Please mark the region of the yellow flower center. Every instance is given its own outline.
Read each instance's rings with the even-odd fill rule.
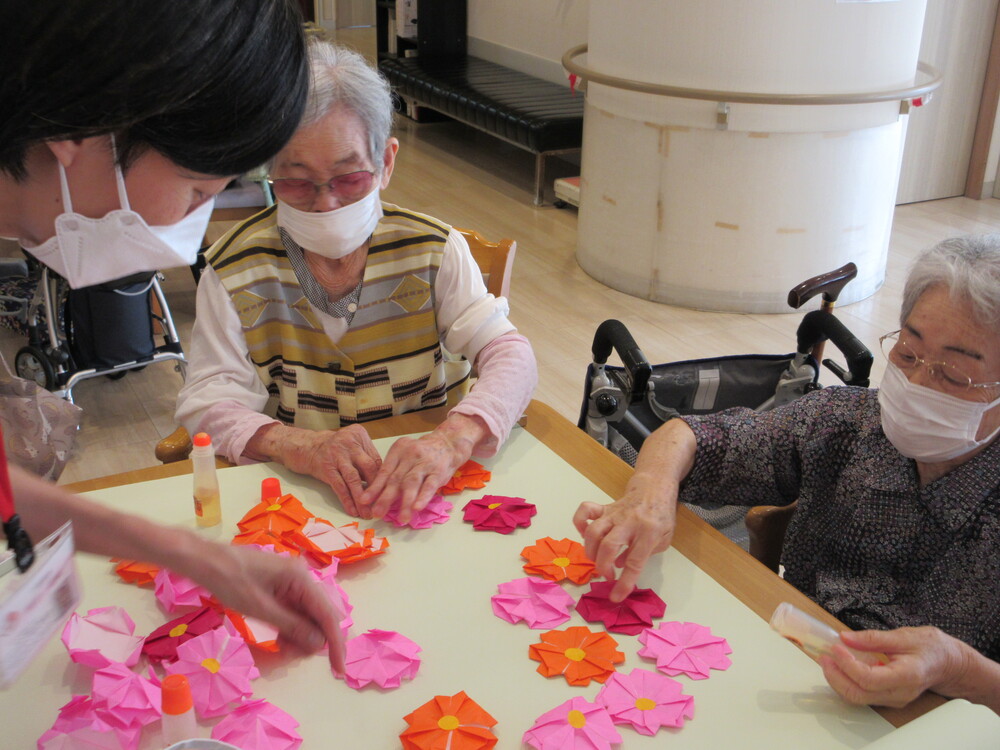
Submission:
[[[503,504],[498,502],[497,503],[493,503],[488,505],[487,508],[492,510],[497,508],[501,506]]]
[[[205,669],[214,674],[218,672],[221,668],[219,661],[213,658],[207,658],[200,663]]]
[[[569,558],[565,557],[557,557],[552,561],[554,565],[564,568],[568,567],[571,562]]]
[[[188,623],[181,623],[176,626],[169,631],[169,637],[178,637],[182,635],[187,631],[188,627]]]
[[[564,655],[569,659],[576,662],[582,661],[586,655],[585,651],[579,648],[572,647],[565,650]]]
[[[266,510],[269,512],[274,512],[280,510],[281,510],[282,506],[278,503],[277,503],[270,505]]]
[[[441,730],[448,731],[452,731],[456,729],[460,726],[460,721],[455,715],[445,715],[438,720],[438,725]]]
[[[586,718],[584,714],[578,710],[570,710],[567,716],[568,723],[575,729],[582,729],[586,724]]]
[[[635,703],[636,708],[642,711],[647,711],[652,709],[656,707],[656,703],[652,700],[647,698],[638,698]]]

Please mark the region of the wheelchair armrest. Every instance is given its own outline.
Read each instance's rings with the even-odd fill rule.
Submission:
[[[158,442],[155,449],[155,456],[163,463],[171,463],[187,459],[192,451],[192,442],[186,429],[182,426]]]
[[[778,571],[785,534],[797,506],[797,501],[785,506],[757,506],[750,509],[745,518],[745,524],[749,533],[749,553],[774,572]]]

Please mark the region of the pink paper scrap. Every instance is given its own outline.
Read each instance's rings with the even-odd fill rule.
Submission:
[[[531,519],[537,512],[535,505],[521,498],[495,495],[487,495],[481,498],[469,501],[463,508],[465,521],[473,523],[473,529],[481,531],[492,531],[503,534],[509,534],[519,527],[526,528],[531,525]]]
[[[97,713],[89,696],[76,695],[60,709],[58,717],[51,728],[41,735],[37,742],[37,750],[137,750],[143,727],[139,726],[129,729],[121,729],[111,724]]]
[[[621,745],[622,738],[614,726],[611,717],[603,706],[589,702],[578,695],[539,717],[533,726],[522,736],[522,742],[537,750],[613,750]]]
[[[295,750],[301,746],[303,740],[296,730],[299,724],[292,716],[264,699],[246,701],[236,708],[213,728],[211,735],[213,739],[230,744],[243,750]]]
[[[421,650],[420,646],[396,632],[373,629],[348,641],[346,645],[346,668],[345,681],[351,688],[360,689],[371,683],[383,688],[398,688],[403,680],[413,679],[419,669],[420,659],[416,656]]]
[[[99,668],[115,662],[131,666],[138,662],[144,638],[134,635],[135,623],[123,608],[113,606],[89,610],[85,616],[73,613],[62,631],[62,640],[73,662]]]
[[[95,709],[110,723],[122,729],[145,726],[158,720],[161,716],[161,686],[151,667],[148,678],[134,672],[122,664],[112,664],[95,671],[92,681],[92,699]]]
[[[409,522],[405,523],[399,520],[399,508],[396,504],[385,514],[384,519],[398,527],[409,527],[415,529],[426,529],[436,524],[442,524],[448,521],[450,517],[449,513],[453,507],[452,503],[445,500],[440,494],[435,494],[425,508],[412,514]]]
[[[707,679],[711,669],[726,670],[732,663],[726,655],[733,651],[724,638],[712,635],[710,628],[691,622],[663,622],[656,628],[650,628],[640,633],[639,640],[645,646],[638,652],[639,656],[654,659],[659,670],[670,676],[684,674],[694,679]]]
[[[227,619],[221,627],[194,638],[177,647],[178,658],[176,662],[164,665],[169,674],[181,673],[188,677],[196,712],[199,716],[212,717],[228,713],[237,704],[252,694],[251,681],[259,676],[249,648]]]
[[[539,578],[529,576],[498,584],[498,593],[491,598],[492,608],[497,617],[513,624],[524,622],[529,628],[550,630],[557,627],[570,619],[570,611],[574,604],[574,598],[557,583]]]
[[[694,697],[684,694],[680,683],[662,674],[635,667],[629,674],[617,673],[611,676],[596,696],[596,702],[606,708],[615,724],[627,724],[641,734],[652,736],[662,727],[681,728],[686,720],[694,717]]]
[[[157,599],[167,612],[174,613],[187,608],[200,608],[213,597],[210,592],[192,581],[165,568],[161,568],[154,578],[154,592]]]

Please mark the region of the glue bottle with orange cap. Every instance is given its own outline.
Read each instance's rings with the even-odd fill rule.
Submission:
[[[161,684],[162,730],[164,746],[172,745],[183,740],[195,738],[197,734],[197,729],[192,696],[189,683],[186,676],[182,674],[171,674],[164,678]]]
[[[204,527],[213,526],[221,523],[221,509],[219,485],[216,473],[215,455],[210,436],[201,431],[192,438],[193,446],[192,454],[194,481],[194,503],[197,525]]]

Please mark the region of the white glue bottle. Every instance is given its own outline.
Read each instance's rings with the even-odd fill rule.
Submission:
[[[214,526],[221,522],[221,509],[219,485],[216,473],[215,455],[210,436],[202,431],[193,437],[193,449],[191,455],[193,463],[194,503],[197,524],[202,527]]]
[[[197,737],[197,731],[195,715],[190,687],[186,676],[182,674],[171,674],[164,678],[161,684],[162,699],[162,730],[164,746],[169,746],[179,742]]]

